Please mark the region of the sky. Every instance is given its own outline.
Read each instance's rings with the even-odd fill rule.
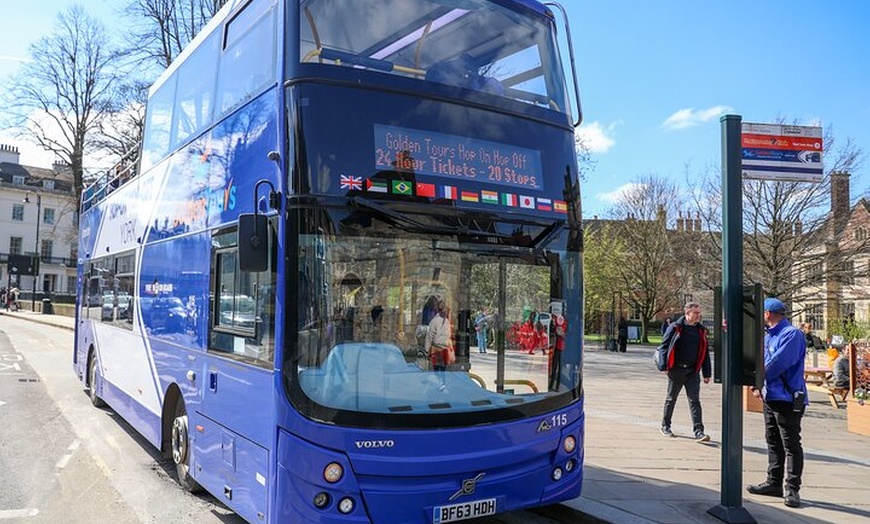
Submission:
[[[586,0],[561,0],[570,18],[584,117],[579,131],[592,151],[593,163],[583,186],[583,216],[607,216],[620,192],[643,175],[664,176],[684,188],[688,177],[695,178],[720,165],[720,115],[739,114],[745,122],[769,123],[781,120],[831,128],[839,143],[850,139],[870,156],[870,89],[870,2],[863,0],[787,0],[699,2],[695,0],[611,0],[605,3]],[[51,32],[58,13],[76,2],[72,0],[40,0],[33,2],[6,2],[4,6],[4,31],[0,32],[0,90],[8,77],[28,55],[28,45]],[[89,0],[85,10],[108,23],[114,23],[127,0]],[[9,137],[8,132],[0,129],[0,142],[18,144],[24,165],[49,166],[52,159]],[[870,158],[852,174],[852,198],[863,195],[870,180]]]

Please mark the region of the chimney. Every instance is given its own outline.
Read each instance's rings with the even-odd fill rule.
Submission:
[[[676,230],[680,232],[683,231],[684,225],[684,220],[682,216],[682,212],[680,211],[679,210],[678,215]]]
[[[850,174],[845,172],[835,172],[830,174],[831,180],[831,214],[833,222],[833,229],[835,236],[844,230],[849,218],[850,210]]]
[[[61,160],[55,160],[52,164],[52,171],[60,178],[65,180],[72,181],[72,171],[71,166],[67,163]]]
[[[798,237],[802,235],[802,221],[799,220],[795,222],[794,228],[794,235]]]
[[[20,164],[20,155],[19,151],[17,147],[4,144],[0,144],[0,163],[10,163],[18,165]]]
[[[667,217],[667,213],[664,206],[660,204],[657,209],[656,218],[656,220],[660,222],[664,225],[666,225]]]
[[[699,213],[696,212],[695,224],[694,229],[697,233],[701,231],[701,221]]]

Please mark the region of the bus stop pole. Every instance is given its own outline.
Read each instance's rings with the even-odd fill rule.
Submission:
[[[723,351],[723,381],[721,481],[720,505],[709,508],[708,513],[725,522],[733,524],[756,524],[755,520],[742,505],[742,482],[743,458],[742,453],[743,431],[742,394],[743,372],[742,367],[743,313],[742,185],[741,115],[726,115],[721,118],[723,236],[722,241],[723,251],[722,274],[723,306],[725,323]]]

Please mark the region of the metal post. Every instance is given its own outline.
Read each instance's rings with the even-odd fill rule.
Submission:
[[[742,169],[741,128],[742,118],[738,115],[726,115],[721,118],[723,237],[723,265],[722,269],[723,309],[727,329],[724,334],[723,355],[723,381],[721,481],[720,505],[709,509],[708,513],[725,522],[733,524],[756,524],[755,520],[742,505],[742,452],[743,432],[742,393],[742,365],[743,315],[742,311],[743,291],[742,210]]]
[[[31,311],[35,313],[35,300],[36,284],[41,272],[39,241],[39,229],[41,217],[41,194],[36,193],[37,204],[36,225],[36,231],[34,252],[36,259],[36,266],[38,269],[35,275],[32,276]],[[29,194],[26,194],[24,198],[24,203],[30,203]]]

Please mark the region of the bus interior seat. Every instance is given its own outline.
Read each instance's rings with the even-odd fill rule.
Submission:
[[[378,399],[383,400],[384,376],[389,373],[408,372],[408,365],[402,351],[396,345],[379,343],[351,343],[337,345],[330,352],[326,360],[324,372],[324,393],[330,404],[343,402],[355,398],[361,401],[365,399]],[[359,408],[370,408],[374,406],[355,406]]]

